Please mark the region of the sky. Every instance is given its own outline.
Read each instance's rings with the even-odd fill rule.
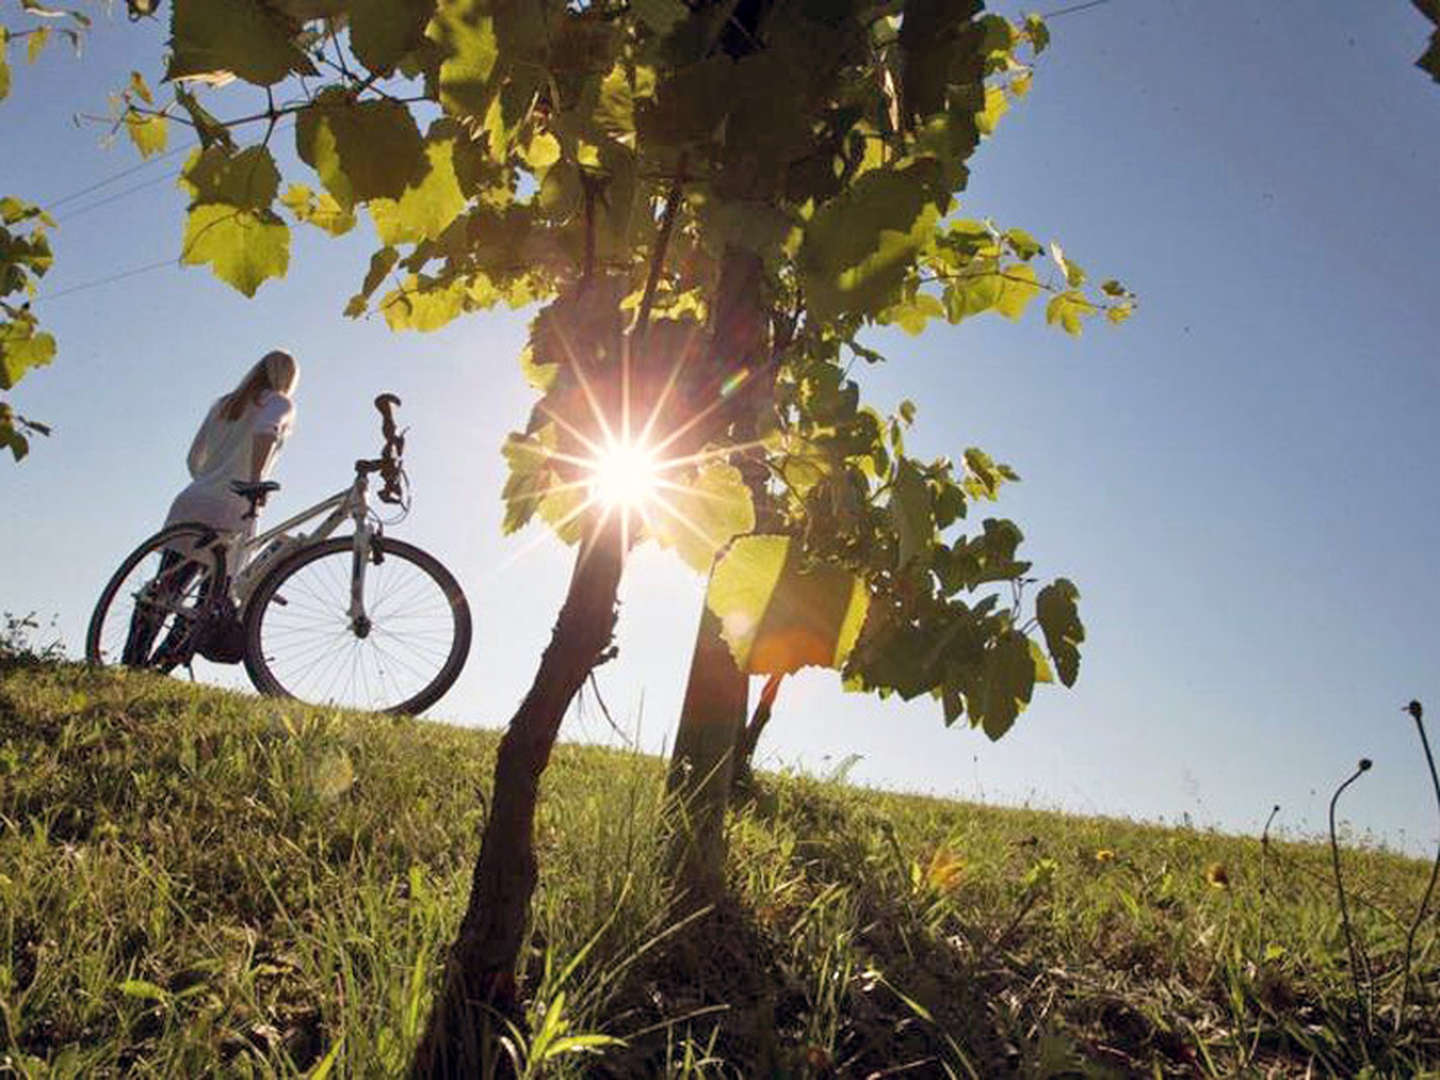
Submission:
[[[1030,93],[975,156],[963,211],[1055,240],[1097,279],[1116,276],[1141,296],[1138,315],[1122,328],[1092,324],[1078,341],[1045,326],[1039,306],[1018,324],[994,317],[873,338],[891,362],[857,372],[866,398],[885,412],[907,397],[920,406],[908,449],[929,456],[980,446],[1022,474],[992,511],[1020,524],[1037,575],[1075,580],[1088,635],[1075,688],[1038,687],[1032,706],[1000,742],[942,722],[938,703],[843,694],[835,673],[811,670],[785,682],[758,764],[825,775],[856,754],[850,780],[887,788],[1257,833],[1276,803],[1278,827],[1294,836],[1323,832],[1330,793],[1364,755],[1376,764],[1341,807],[1353,835],[1420,853],[1436,842],[1440,827],[1407,700],[1424,700],[1440,723],[1440,456],[1432,431],[1440,411],[1440,317],[1433,246],[1440,235],[1440,88],[1413,66],[1430,28],[1407,3],[1333,4],[1299,0],[1111,0],[1056,17]],[[159,83],[164,26],[101,17],[80,60],[55,47],[31,67],[11,53],[15,88],[0,108],[0,191],[54,205],[56,263],[34,307],[61,344],[55,364],[28,377],[13,396],[18,410],[55,426],[18,468],[0,462],[0,611],[54,616],[72,655],[80,654],[88,612],[115,563],[158,526],[185,477],[184,452],[207,407],[267,348],[287,346],[302,362],[298,425],[278,468],[272,522],[346,485],[353,460],[379,448],[371,397],[385,389],[402,397],[415,508],[394,533],[438,555],[465,585],[477,631],[465,674],[428,716],[465,725],[502,727],[526,690],[564,594],[573,554],[537,529],[501,536],[502,437],[525,418],[533,398],[517,367],[526,313],[475,314],[429,335],[391,333],[382,321],[341,318],[374,244],[367,224],[339,241],[297,228],[288,276],[247,300],[200,269],[169,265],[95,287],[77,287],[177,256],[185,206],[173,157],[69,199],[139,160],[90,121],[135,67]],[[617,658],[597,673],[606,704],[628,739],[658,752],[673,738],[704,582],[650,546],[634,553],[623,584]],[[562,739],[620,742],[590,700],[566,718]],[[235,672],[207,669],[203,677],[238,686]]]

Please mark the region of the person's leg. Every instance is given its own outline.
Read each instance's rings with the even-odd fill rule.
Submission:
[[[172,651],[178,653],[178,646],[189,629],[178,620],[172,624],[163,643],[152,657],[151,649],[167,616],[183,596],[200,569],[200,564],[173,550],[163,553],[156,577],[145,590],[150,603],[137,602],[122,656],[122,663],[129,667],[150,667],[155,660]],[[178,658],[163,669],[168,670],[178,663]]]

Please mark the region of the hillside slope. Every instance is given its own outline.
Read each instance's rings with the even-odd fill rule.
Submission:
[[[803,777],[768,777],[732,822],[732,895],[720,909],[682,927],[669,923],[658,857],[664,774],[653,757],[562,745],[546,777],[540,828],[542,883],[526,985],[537,1023],[549,1011],[565,1031],[625,1040],[588,1049],[552,1039],[523,1048],[536,1075],[780,1076],[1353,1075],[1371,1060],[1378,1074],[1414,1074],[1440,1064],[1440,954],[1434,916],[1420,934],[1422,999],[1392,1036],[1403,942],[1429,867],[1377,851],[1344,853],[1354,926],[1367,944],[1378,1032],[1367,1044],[1349,975],[1326,849],[1130,824],[878,793]],[[464,905],[497,733],[318,709],[72,666],[0,663],[0,1071],[28,1076],[400,1074],[421,1027],[441,954]]]

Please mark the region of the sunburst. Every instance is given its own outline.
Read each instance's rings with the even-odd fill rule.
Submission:
[[[762,445],[757,442],[686,452],[680,449],[691,434],[725,404],[751,373],[742,368],[720,385],[709,403],[677,419],[669,430],[657,430],[685,365],[683,355],[676,359],[646,416],[633,415],[629,356],[622,363],[619,416],[609,416],[568,341],[561,337],[562,347],[590,416],[590,435],[556,412],[546,410],[546,415],[578,445],[580,453],[546,450],[546,457],[564,465],[572,478],[552,484],[545,495],[576,492],[584,495],[560,518],[549,523],[558,531],[593,511],[602,525],[618,514],[624,550],[628,552],[638,528],[653,536],[659,525],[675,525],[716,549],[730,538],[712,535],[678,504],[684,499],[718,500],[722,497],[681,480],[686,471]],[[505,561],[507,565],[546,539],[542,532]]]

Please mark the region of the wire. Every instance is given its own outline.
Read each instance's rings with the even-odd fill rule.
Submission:
[[[1111,2],[1111,0],[1085,0],[1087,1],[1041,14],[1043,19],[1049,20],[1095,8]]]
[[[107,177],[46,204],[44,210],[49,211],[106,187],[124,178],[174,157],[199,144],[193,141],[156,157],[152,157],[114,173]]]
[[[60,216],[56,220],[58,224],[62,224],[129,195],[165,182],[179,176],[179,172],[168,172],[160,176],[142,182],[80,207]]]
[[[47,295],[38,296],[35,302],[40,303],[95,288],[176,264],[177,260],[173,258],[136,267],[115,273],[102,278],[80,283]]]

